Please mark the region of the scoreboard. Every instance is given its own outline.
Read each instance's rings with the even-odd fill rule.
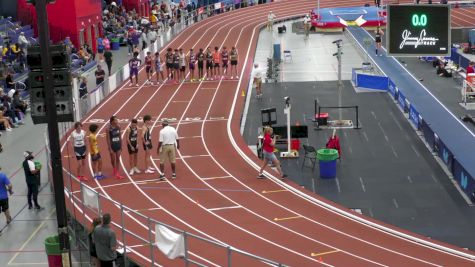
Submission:
[[[450,55],[451,48],[450,5],[388,5],[387,29],[386,38],[387,38],[388,54],[392,56],[446,56]]]

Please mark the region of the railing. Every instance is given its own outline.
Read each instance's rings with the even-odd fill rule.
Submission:
[[[175,227],[156,220],[147,216],[116,201],[105,195],[98,192],[98,188],[94,188],[82,182],[70,172],[71,166],[63,166],[66,177],[64,177],[66,202],[69,213],[72,219],[69,228],[73,236],[79,236],[75,240],[78,247],[89,247],[83,236],[87,236],[87,229],[94,218],[100,217],[107,212],[114,214],[112,225],[120,242],[120,252],[123,262],[120,266],[128,266],[131,253],[140,262],[146,262],[147,266],[160,266],[157,259],[164,255],[159,251],[155,237],[159,225],[178,234],[183,238],[184,246],[184,253],[181,258],[185,266],[192,264],[199,266],[233,266],[236,261],[246,262],[246,266],[258,266],[262,265],[283,266],[283,264],[246,252],[209,237],[204,237]],[[120,85],[129,78],[129,65],[125,65],[80,100],[78,96],[78,82],[76,78],[74,84],[76,118],[77,122],[84,119],[87,114],[96,107]],[[181,23],[177,23],[174,30],[175,35],[187,28],[183,25],[191,25],[208,17],[206,10],[215,12],[214,4],[204,9],[202,13],[196,10],[189,15],[187,24],[184,18]],[[60,130],[64,142],[68,142],[67,134],[72,127],[72,123],[60,123]],[[52,176],[47,135],[45,140],[47,159],[48,179],[52,181]],[[234,9],[234,4],[224,5],[220,12],[226,12]],[[158,51],[158,41],[151,45],[151,50]],[[142,59],[150,48],[146,48],[140,55]],[[187,226],[195,232],[200,232],[191,225]],[[204,251],[210,256],[200,256],[199,253]],[[64,148],[68,154],[69,145],[65,144]]]

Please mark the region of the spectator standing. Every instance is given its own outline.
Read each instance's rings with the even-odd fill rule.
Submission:
[[[262,149],[264,162],[259,171],[258,175],[258,179],[262,179],[266,177],[262,174],[265,168],[268,164],[270,162],[272,162],[277,169],[279,174],[281,175],[281,179],[283,179],[287,177],[283,172],[281,168],[279,160],[276,157],[274,153],[274,149],[276,141],[276,136],[273,136],[273,129],[268,126],[264,128],[264,133]]]
[[[113,267],[115,261],[117,257],[116,251],[117,247],[117,241],[115,233],[110,227],[111,219],[111,215],[107,213],[102,216],[102,225],[97,226],[92,234],[97,256],[100,262],[100,267]]]
[[[142,50],[143,50],[147,47],[147,43],[148,39],[147,36],[147,32],[146,28],[144,28],[141,34],[141,38],[140,36],[142,43]]]
[[[97,254],[94,241],[93,238],[93,234],[95,230],[96,227],[102,224],[102,219],[100,218],[94,218],[92,222],[90,230],[88,235],[89,245],[89,251],[91,259],[91,264],[94,266],[98,267],[100,266],[100,262],[98,258],[97,259]]]
[[[32,210],[34,204],[35,209],[41,209],[41,207],[38,203],[37,197],[38,197],[40,182],[40,169],[36,167],[33,161],[34,157],[31,151],[25,151],[23,155],[24,155],[25,159],[23,163],[23,167],[25,175],[28,191],[27,199],[28,201],[28,208]]]
[[[110,49],[106,49],[104,55],[104,56],[108,71],[108,76],[112,75],[111,74],[113,59],[113,55]]]
[[[6,175],[2,172],[0,172],[0,213],[4,212],[6,219],[6,223],[9,224],[12,220],[12,218],[9,211],[9,201],[8,194],[12,195],[13,193],[13,188],[11,183]]]
[[[24,33],[25,32],[21,32],[18,38],[18,43],[21,50],[26,54],[26,50],[27,48],[30,44],[30,43],[27,39]]]
[[[105,48],[104,43],[102,38],[98,38],[97,41],[97,51],[99,55],[99,60],[102,61],[104,60],[104,56]]]
[[[97,66],[97,70],[95,72],[96,81],[96,85],[98,85],[102,83],[103,81],[104,83],[105,72],[102,68],[102,67],[99,63]]]
[[[83,99],[83,97],[87,96],[88,92],[87,87],[87,78],[85,77],[81,77],[81,82],[79,86],[79,95],[80,99]]]
[[[176,129],[170,126],[168,120],[162,120],[162,129],[159,134],[159,142],[158,146],[157,151],[160,157],[160,180],[165,180],[164,168],[165,162],[169,161],[171,163],[172,175],[172,179],[176,179],[176,149],[179,149],[179,141]]]
[[[151,47],[153,48],[153,46],[156,40],[158,35],[157,34],[156,30],[152,29],[153,30],[149,30],[147,34],[147,37]]]

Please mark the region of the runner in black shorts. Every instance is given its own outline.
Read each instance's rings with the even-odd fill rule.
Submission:
[[[140,173],[140,171],[137,166],[138,141],[138,134],[137,119],[132,119],[131,122],[130,126],[127,128],[126,133],[127,141],[127,145],[129,156],[130,170],[129,174],[134,176],[134,173]]]
[[[226,75],[228,74],[227,69],[228,71],[229,54],[227,50],[226,46],[224,46],[222,51],[221,51],[222,69],[222,73],[224,78],[226,73]]]
[[[152,166],[151,160],[150,159],[151,155],[151,151],[153,147],[152,145],[150,127],[151,129],[152,124],[150,115],[145,115],[143,119],[144,120],[144,124],[142,128],[142,132],[141,133],[143,146],[145,153],[145,173],[154,173],[154,169],[155,170]]]
[[[213,69],[214,79],[218,79],[219,81],[221,75],[220,71],[221,55],[219,52],[219,47],[215,47],[215,49],[213,53],[213,59],[214,65]]]
[[[202,48],[201,49],[200,47],[199,52],[197,55],[197,59],[198,63],[197,62],[198,68],[198,77],[201,82],[203,79],[204,74],[203,70],[204,66],[205,55]]]
[[[175,49],[173,56],[173,69],[175,81],[175,83],[179,83],[180,79],[180,57],[178,49]]]
[[[165,57],[166,63],[167,75],[168,79],[173,79],[173,52],[172,48],[168,48]]]
[[[205,54],[206,58],[206,67],[208,80],[212,79],[213,71],[212,73],[213,65],[213,57],[212,52],[210,47],[208,47]]]
[[[378,53],[381,48],[382,36],[384,33],[378,26],[375,32],[375,36],[376,50],[376,56],[378,56]],[[381,56],[384,54],[380,53],[380,57]]]
[[[236,48],[237,47],[232,47],[231,51],[230,52],[231,71],[231,79],[233,79],[235,74],[237,80],[239,78],[237,73],[238,55]]]
[[[86,135],[84,130],[82,130],[82,125],[80,122],[76,122],[74,126],[75,130],[72,132],[71,136],[73,140],[73,144],[75,156],[78,161],[77,170],[77,178],[82,181],[86,181],[87,180],[84,175],[83,177],[82,171],[85,167],[85,159],[87,154],[86,152],[86,148],[85,139]]]
[[[149,84],[153,84],[152,81],[151,76],[152,78],[153,68],[152,69],[153,58],[151,52],[147,52],[147,55],[145,57],[145,62],[147,78],[147,83]]]
[[[119,171],[120,163],[120,158],[122,146],[121,129],[118,120],[116,116],[112,116],[110,119],[110,124],[109,128],[107,132],[107,140],[109,152],[111,157],[111,161],[113,169],[113,175],[118,179],[124,179],[124,177],[120,175]]]

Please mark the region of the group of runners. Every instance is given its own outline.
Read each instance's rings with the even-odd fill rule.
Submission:
[[[116,116],[112,116],[109,121],[109,126],[106,132],[107,147],[111,158],[111,162],[113,169],[113,176],[117,179],[125,179],[120,173],[120,160],[122,149],[122,143],[126,144],[129,155],[130,170],[129,175],[138,174],[142,172],[138,167],[138,162],[139,142],[141,142],[144,150],[144,167],[143,171],[148,174],[152,174],[156,171],[151,162],[151,152],[153,147],[151,137],[152,119],[150,115],[143,116],[143,126],[139,128],[137,119],[132,119],[130,124],[125,131],[125,143],[122,138],[122,130]],[[102,158],[98,145],[97,136],[99,127],[96,123],[89,126],[89,135],[87,136],[85,131],[81,122],[76,122],[71,136],[73,145],[74,153],[78,161],[77,170],[77,178],[82,181],[88,180],[84,175],[87,153],[86,138],[88,139],[89,145],[89,151],[92,163],[93,177],[99,180],[105,178],[102,172]],[[172,178],[176,178],[175,171],[175,155],[169,151],[163,156],[161,147],[169,144],[174,144],[178,147],[177,135],[175,130],[172,141],[164,143],[161,130],[157,151],[160,155],[160,166],[161,172],[160,177],[161,181],[165,178],[163,174],[163,163],[168,160],[172,165]],[[163,121],[161,126],[168,127],[168,121]]]
[[[147,52],[144,61],[148,84],[154,84],[153,77],[155,71],[155,81],[157,84],[166,82],[167,80],[174,83],[178,83],[188,81],[193,82],[206,80],[233,79],[239,79],[237,67],[239,58],[237,50],[234,46],[230,50],[225,46],[220,50],[218,46],[213,49],[209,47],[205,50],[201,47],[197,52],[192,48],[185,54],[184,48],[168,48],[162,59],[159,52]],[[133,79],[135,76],[135,87],[139,84],[138,76],[139,68],[142,62],[138,57],[139,53],[134,53],[133,58],[129,60],[130,76],[130,82],[133,86]],[[166,77],[164,74],[164,64],[166,71]],[[188,69],[189,73],[189,80],[186,70]]]

